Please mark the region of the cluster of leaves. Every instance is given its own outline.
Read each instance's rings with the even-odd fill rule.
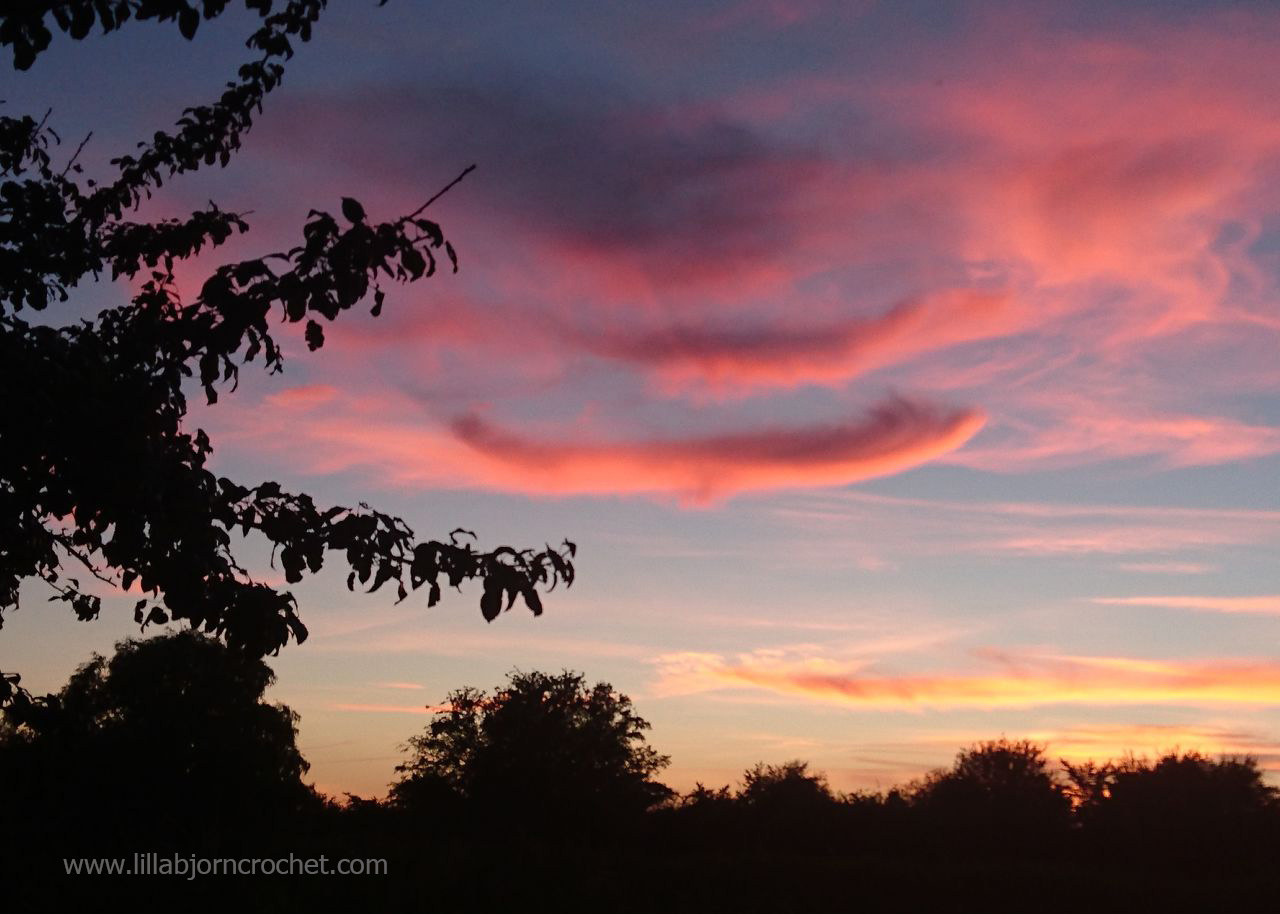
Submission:
[[[100,187],[78,181],[80,147],[60,169],[50,153],[61,140],[41,119],[0,116],[0,385],[25,394],[0,404],[0,611],[17,606],[21,581],[39,577],[84,620],[98,617],[102,603],[66,566],[119,589],[141,588],[135,618],[142,625],[182,619],[258,656],[307,637],[292,594],[253,580],[232,554],[233,533],[258,532],[271,541],[289,584],[321,569],[327,552],[341,553],[351,568],[348,586],[397,584],[398,598],[426,586],[429,606],[440,600],[441,587],[483,577],[482,613],[490,621],[520,596],[535,615],[543,611],[537,588],[572,583],[574,547],[478,551],[456,531],[446,540],[417,541],[404,521],[367,507],[323,507],[272,482],[246,487],[205,468],[213,446],[204,431],[185,429],[187,380],[198,382],[210,404],[237,385],[240,367],[259,358],[272,374],[283,369],[283,352],[269,330],[274,315],[287,324],[301,324],[310,350],[324,345],[323,322],[371,299],[375,318],[386,300],[382,282],[410,282],[434,275],[440,254],[457,270],[457,255],[438,224],[422,215],[439,193],[414,212],[390,222],[372,223],[358,200],[342,198],[340,218],[313,209],[296,248],[218,267],[192,301],[181,301],[174,286],[174,265],[247,230],[243,216],[211,205],[187,218],[140,224],[123,218],[169,176],[230,160],[266,94],[279,84],[294,39],[306,41],[325,0],[291,0],[273,14],[271,0],[245,0],[264,20],[247,44],[260,54],[213,104],[187,109],[174,133],[159,132],[135,155],[112,160],[119,176]],[[131,19],[173,20],[191,37],[196,7],[180,0],[77,1],[10,5],[0,11],[0,40],[13,46],[16,66],[26,69],[51,40],[46,18],[77,39],[97,20],[109,32]],[[20,313],[65,300],[78,281],[109,275],[145,279],[131,304],[67,326],[28,322]],[[25,697],[14,675],[0,679],[0,702]],[[205,19],[223,12],[224,0],[204,0]]]
[[[144,21],[175,22],[184,38],[191,39],[196,34],[201,18],[210,19],[220,15],[228,5],[227,0],[198,0],[194,3],[183,0],[30,0],[12,5],[0,22],[0,44],[13,47],[15,69],[28,70],[38,55],[49,47],[53,36],[50,25],[78,40],[85,38],[96,23],[104,34],[119,29],[131,20]],[[304,41],[309,40],[313,23],[327,0],[305,0],[301,3],[290,2],[284,17],[304,8],[310,17],[299,22],[293,31]],[[269,27],[285,21],[281,16],[271,17],[272,0],[245,0],[245,7],[266,19]],[[249,42],[252,47],[264,46],[264,35],[257,32]]]

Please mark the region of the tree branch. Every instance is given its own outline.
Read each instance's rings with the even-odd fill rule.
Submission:
[[[419,215],[451,189],[460,182],[471,172],[476,169],[477,165],[473,164],[467,167],[455,178],[412,213],[402,218],[399,222],[403,223],[413,219]]]

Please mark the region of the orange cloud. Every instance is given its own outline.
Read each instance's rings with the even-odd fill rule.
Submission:
[[[270,405],[287,409],[306,410],[331,402],[339,393],[334,386],[326,384],[311,384],[291,387],[266,396],[266,400]]]
[[[1193,562],[1178,562],[1167,561],[1163,562],[1131,562],[1121,563],[1116,567],[1126,571],[1145,574],[1185,574],[1194,575],[1205,574],[1218,570],[1218,566],[1205,563]]]
[[[1073,726],[1062,729],[1037,730],[1026,734],[1027,738],[1048,744],[1052,757],[1073,761],[1120,759],[1131,752],[1139,756],[1154,757],[1172,750],[1187,751],[1195,750],[1211,755],[1253,755],[1270,768],[1280,761],[1280,742],[1257,733],[1237,727],[1211,724],[1119,724],[1115,725]]]
[[[1092,602],[1105,605],[1133,606],[1204,611],[1225,613],[1280,615],[1280,595],[1265,595],[1244,597],[1198,596],[1158,596],[1104,597],[1094,598]]]
[[[1165,662],[1130,658],[1033,655],[1018,657],[988,652],[985,658],[998,669],[978,673],[876,675],[844,667],[822,656],[799,661],[778,658],[764,651],[731,661],[715,654],[669,654],[658,658],[658,693],[684,694],[723,689],[756,689],[782,696],[866,710],[981,709],[1040,707],[1048,705],[1272,705],[1280,703],[1280,663],[1274,660],[1226,662]]]

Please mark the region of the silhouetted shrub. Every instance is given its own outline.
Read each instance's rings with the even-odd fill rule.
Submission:
[[[558,675],[515,672],[492,696],[470,687],[449,694],[445,711],[437,713],[423,733],[409,740],[410,759],[397,769],[403,776],[392,788],[393,803],[431,817],[455,802],[464,802],[468,819],[483,830],[498,824],[508,833],[561,840],[598,838],[613,835],[626,825],[637,825],[644,811],[670,798],[671,790],[652,779],[670,760],[645,744],[644,733],[650,725],[634,713],[629,699],[604,682],[589,687],[581,674],[566,671]]]
[[[738,799],[745,809],[747,826],[756,841],[767,846],[806,849],[830,848],[839,830],[839,806],[824,773],[810,771],[807,762],[792,760],[779,765],[758,764],[744,773],[742,786],[738,793]]]
[[[911,789],[911,803],[935,848],[952,855],[983,854],[1033,855],[1052,853],[1060,848],[1069,828],[1070,803],[1064,789],[1049,769],[1043,746],[1027,741],[1011,741],[1003,739],[981,743],[960,752],[950,770],[934,772]]]

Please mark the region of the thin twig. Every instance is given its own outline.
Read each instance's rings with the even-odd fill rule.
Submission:
[[[90,131],[77,147],[73,155],[59,177],[65,177],[72,167],[83,149],[92,136],[92,131]]]
[[[81,591],[61,585],[54,579],[42,573],[39,575],[43,581],[54,590],[64,595],[76,593],[81,593]]]
[[[454,179],[429,199],[420,207],[412,213],[401,220],[402,223],[413,219],[452,188],[463,180],[471,171],[475,170],[476,165],[472,164],[466,168]]]

